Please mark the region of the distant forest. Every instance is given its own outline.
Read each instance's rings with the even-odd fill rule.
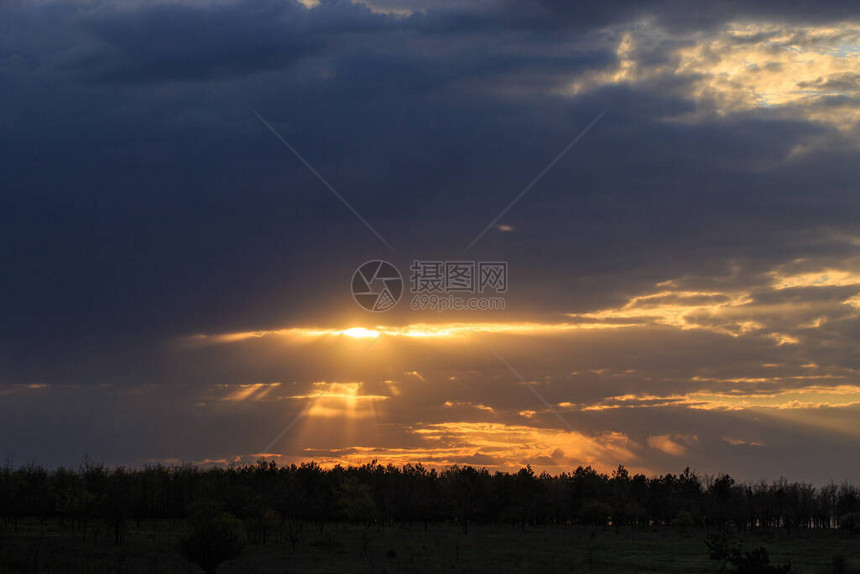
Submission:
[[[621,465],[609,475],[584,466],[558,475],[537,474],[528,466],[513,474],[457,465],[440,472],[413,463],[400,467],[370,463],[362,466],[323,468],[313,462],[288,466],[262,461],[252,465],[217,468],[151,466],[139,469],[111,468],[85,460],[78,469],[59,468],[52,470],[33,465],[14,468],[8,465],[0,471],[0,513],[7,526],[14,527],[20,519],[55,520],[83,531],[96,522],[106,527],[119,545],[128,521],[184,520],[192,515],[196,504],[210,504],[242,522],[251,542],[263,542],[276,532],[279,538],[289,521],[311,522],[323,529],[327,523],[348,521],[381,527],[403,524],[448,523],[467,532],[471,524],[554,525],[616,526],[738,529],[742,531],[777,529],[842,529],[850,536],[860,531],[860,490],[848,483],[819,486],[782,480],[741,484],[728,475],[704,476],[690,471],[656,476],[632,475]]]

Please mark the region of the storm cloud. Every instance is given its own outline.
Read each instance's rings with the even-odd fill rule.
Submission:
[[[691,464],[707,472],[817,480],[860,477],[860,466],[845,462],[858,443],[860,283],[857,183],[860,26],[848,2],[514,2],[324,1],[18,2],[0,6],[0,405],[1,454],[23,461],[69,464],[86,452],[107,462],[137,464],[153,460],[230,460],[260,456],[350,462],[366,459],[560,468],[581,463],[669,471]],[[449,313],[413,312],[406,301],[384,315],[365,314],[349,296],[350,277],[361,262],[387,258],[405,274],[414,259],[508,261],[511,278],[504,311]],[[606,113],[467,253],[462,250],[588,125]],[[393,253],[256,117],[255,110],[395,248]],[[358,361],[351,362],[373,339],[343,333],[357,326],[382,336]],[[263,448],[301,412],[304,418],[268,452]]]

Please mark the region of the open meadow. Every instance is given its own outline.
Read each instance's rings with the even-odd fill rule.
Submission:
[[[696,529],[683,533],[672,527],[651,528],[623,527],[548,526],[478,525],[465,534],[453,524],[440,524],[382,527],[335,523],[326,525],[322,532],[316,524],[294,524],[292,529],[275,532],[264,543],[247,544],[237,558],[222,563],[218,573],[363,572],[371,573],[500,572],[603,572],[607,573],[718,572],[721,563],[710,559],[704,530]],[[4,524],[0,541],[0,570],[10,574],[43,572],[69,574],[201,572],[183,559],[175,544],[185,526],[179,521],[149,521],[128,525],[122,545],[115,545],[111,530],[103,525],[92,526],[84,541],[80,532],[57,524],[27,520],[19,523],[16,535],[11,524]],[[790,572],[802,574],[860,571],[860,539],[835,531],[802,531],[788,535],[779,532],[755,534],[740,537],[745,548],[766,547],[772,564],[791,564]],[[836,570],[832,565],[843,557],[846,569]]]

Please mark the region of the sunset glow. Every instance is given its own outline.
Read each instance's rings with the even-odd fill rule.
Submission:
[[[316,461],[329,465],[378,461],[560,472],[582,465],[647,472],[734,473],[739,479],[786,476],[816,483],[860,477],[860,204],[860,26],[855,5],[787,2],[720,3],[366,0],[169,0],[154,2],[23,0],[0,5],[0,220],[3,278],[0,287],[0,434],[10,438],[3,457],[76,467],[82,454],[128,467],[162,461]]]

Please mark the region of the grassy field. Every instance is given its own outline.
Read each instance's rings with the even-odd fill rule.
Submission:
[[[247,545],[239,558],[222,564],[219,573],[358,572],[380,573],[469,572],[615,572],[624,573],[717,572],[718,564],[709,559],[703,531],[693,530],[684,535],[673,529],[654,529],[559,527],[473,526],[467,535],[454,526],[440,525],[381,528],[329,523],[322,532],[314,524],[296,527],[294,536],[278,540],[273,534],[265,545]],[[88,530],[86,542],[79,532],[51,523],[43,525],[30,521],[19,524],[16,535],[11,525],[3,525],[0,541],[0,571],[7,573],[125,573],[202,572],[183,561],[173,544],[182,526],[164,521],[128,525],[122,546],[114,546],[112,532],[103,527]],[[792,573],[827,573],[834,555],[843,555],[850,571],[860,570],[860,540],[837,532],[795,532],[790,537],[782,533],[749,535],[742,539],[745,548],[766,547],[774,564],[792,563]]]

